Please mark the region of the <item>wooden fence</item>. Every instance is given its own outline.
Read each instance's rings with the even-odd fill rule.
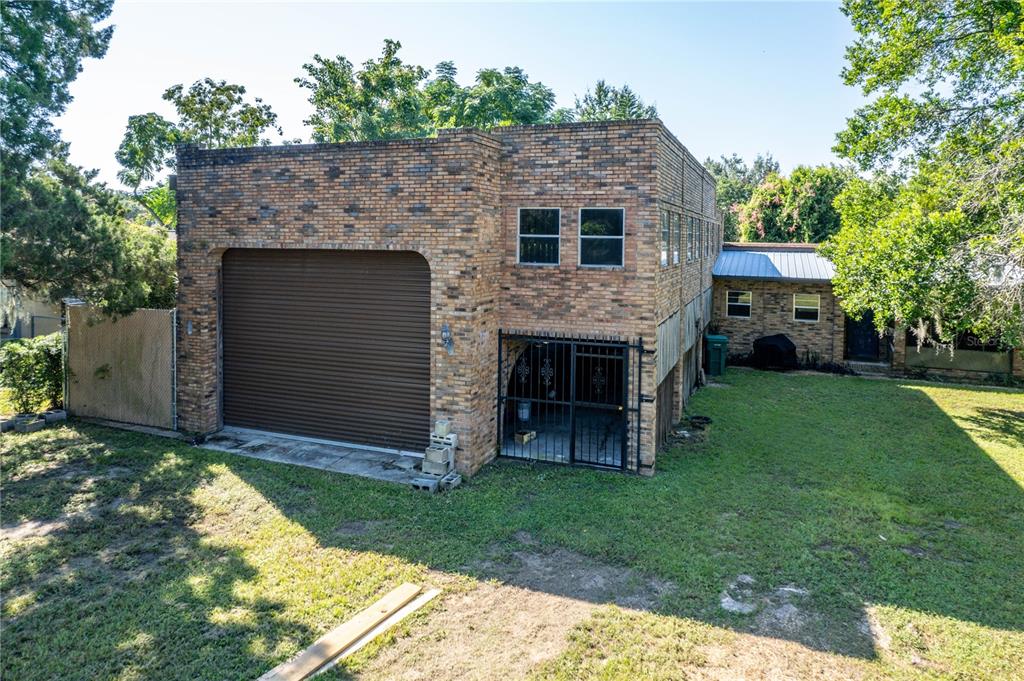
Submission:
[[[87,305],[68,306],[66,331],[68,371],[66,390],[66,405],[71,414],[170,429],[175,428],[175,310],[157,309],[140,309],[130,315],[115,320],[100,315]]]

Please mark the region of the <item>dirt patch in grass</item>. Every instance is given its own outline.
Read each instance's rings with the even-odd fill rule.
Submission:
[[[406,679],[439,679],[494,678],[498,669],[502,679],[523,678],[539,665],[560,655],[567,648],[570,632],[606,603],[640,611],[657,609],[665,597],[675,591],[674,583],[643,576],[627,568],[607,564],[562,548],[547,550],[526,533],[516,534],[516,545],[495,547],[490,558],[476,563],[472,569],[492,579],[467,592],[446,596],[427,618],[378,654],[360,673],[360,678]]]

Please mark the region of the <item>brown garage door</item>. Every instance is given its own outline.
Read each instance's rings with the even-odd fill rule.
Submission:
[[[415,451],[425,448],[429,431],[430,331],[430,271],[423,257],[413,252],[233,249],[224,254],[222,279],[223,413],[225,425],[243,427]]]

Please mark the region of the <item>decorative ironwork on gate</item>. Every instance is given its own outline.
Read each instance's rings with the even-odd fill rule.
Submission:
[[[631,341],[606,337],[584,337],[499,331],[498,400],[497,408],[499,453],[504,456],[545,462],[575,464],[634,471],[638,468],[640,442],[640,413],[644,348],[642,339]]]

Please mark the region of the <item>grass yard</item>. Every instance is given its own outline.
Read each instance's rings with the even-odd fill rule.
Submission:
[[[706,441],[682,444],[662,456],[654,479],[577,469],[498,462],[449,495],[430,497],[387,484],[220,454],[149,436],[78,424],[2,439],[2,677],[12,679],[253,679],[404,580],[443,586],[444,596],[393,633],[320,678],[530,677],[538,679],[737,678],[1020,678],[1024,638],[1024,392],[820,375],[783,375],[733,369],[719,386],[704,389],[693,399],[693,411],[715,419]]]

